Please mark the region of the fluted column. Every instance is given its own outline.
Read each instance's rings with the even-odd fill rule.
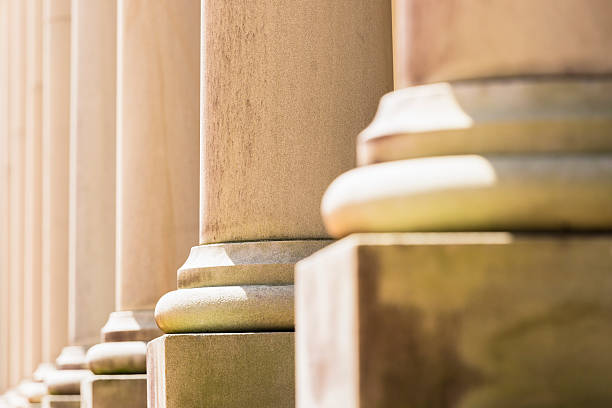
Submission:
[[[612,288],[612,80],[612,59],[607,51],[612,35],[612,3],[598,0],[545,0],[536,2],[395,0],[394,5],[395,91],[382,97],[375,119],[357,136],[357,168],[340,175],[328,188],[320,205],[325,225],[331,236],[343,239],[296,265],[296,349],[297,401],[299,407],[362,407],[435,406],[440,407],[610,405],[612,394],[606,385],[612,377],[612,359],[605,357],[611,330],[612,305],[607,294]]]
[[[42,270],[42,108],[42,0],[27,0],[26,5],[26,21],[27,25],[26,36],[26,94],[25,129],[26,133],[25,146],[25,214],[24,237],[24,344],[26,351],[24,365],[24,369],[28,377],[32,374],[42,360],[42,292],[41,288]]]
[[[374,112],[377,99],[392,87],[390,5],[387,1],[353,2],[228,2],[207,0],[202,2],[200,206],[200,245],[192,248],[190,256],[178,272],[178,290],[166,294],[156,305],[156,319],[161,329],[169,334],[148,344],[149,405],[153,407],[206,406],[293,406],[293,263],[330,243],[318,213],[320,198],[328,182],[354,164],[354,133],[365,125]]]
[[[184,260],[189,247],[197,242],[198,194],[198,120],[199,2],[190,0],[153,2],[140,1],[118,1],[117,6],[117,138],[116,307],[102,331],[102,343],[95,346],[88,353],[89,367],[98,375],[88,381],[86,399],[96,406],[146,406],[146,390],[145,343],[161,334],[153,319],[153,309],[158,298],[175,286],[176,270]],[[117,391],[108,394],[105,387],[111,387]]]

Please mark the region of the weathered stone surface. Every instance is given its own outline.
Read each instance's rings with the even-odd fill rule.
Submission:
[[[154,310],[136,310],[134,311],[120,311],[111,313],[107,322],[101,330],[101,337],[103,342],[141,341],[148,341],[163,334],[157,326],[154,319]]]
[[[443,83],[413,87],[396,91],[383,96],[373,122],[359,135],[357,146],[358,164],[363,165],[387,161],[439,155],[553,152],[593,152],[612,151],[612,83],[609,78],[594,78],[502,79]]]
[[[80,385],[81,381],[92,374],[90,370],[57,370],[47,376],[45,383],[47,386],[49,394],[54,395],[78,395],[80,392]]]
[[[184,288],[215,286],[260,285],[293,285],[294,263],[306,257],[332,242],[331,240],[289,240],[287,241],[264,241],[242,242],[202,245],[192,248],[189,257],[183,266],[178,270],[177,283],[179,289]]]
[[[62,349],[62,351],[56,360],[56,365],[57,369],[62,370],[71,370],[86,369],[86,349],[82,346],[67,346]]]
[[[396,161],[361,167],[347,172],[334,181],[325,194],[322,204],[322,212],[325,223],[331,235],[339,237],[355,232],[432,231],[536,230],[606,230],[612,228],[612,154],[594,154],[541,154],[535,155],[446,156]]]
[[[167,293],[158,301],[155,312],[155,318],[158,325],[165,333],[231,332],[260,331],[293,330],[294,324],[294,289],[293,285],[274,286],[260,285],[246,285],[244,286],[228,286],[182,289]]]
[[[609,342],[612,332],[612,235],[515,235],[507,233],[353,234],[296,264],[296,364],[297,404],[301,407],[540,407],[604,407],[612,405],[612,359]]]
[[[165,335],[149,343],[147,352],[148,408],[176,408],[209,407],[240,408],[257,406],[264,407],[294,407],[294,332],[269,333],[215,334],[195,334]]]
[[[121,407],[138,408],[147,408],[147,390],[146,375],[95,375],[83,381],[81,387],[82,408],[117,408]]]
[[[396,88],[420,83],[472,78],[550,74],[599,74],[612,72],[612,55],[606,51],[612,38],[612,4],[607,0],[555,0],[521,1],[493,0],[484,2],[476,0],[450,0],[441,2],[426,0],[395,0],[394,5],[394,65]]]
[[[81,400],[80,395],[49,395],[42,398],[42,408],[81,408]]]
[[[365,127],[375,111],[378,98],[393,88],[391,33],[391,4],[388,0],[350,1],[313,0],[296,2],[283,0],[238,2],[208,0],[202,2],[201,124],[202,128],[200,191],[200,243],[313,238],[327,238],[319,213],[320,198],[333,178],[354,166],[355,135]]]
[[[146,343],[142,341],[130,341],[126,342],[110,342],[97,344],[90,348],[87,353],[87,361],[88,367],[94,374],[135,374],[146,373]]]

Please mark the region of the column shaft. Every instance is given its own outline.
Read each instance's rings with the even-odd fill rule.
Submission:
[[[24,241],[24,346],[26,350],[24,365],[24,371],[30,375],[42,360],[42,293],[41,289],[42,249],[42,208],[41,204],[42,192],[42,0],[27,0],[26,5],[27,16],[26,45],[26,68],[25,155],[25,218]]]
[[[91,346],[99,341],[99,332],[114,307],[115,233],[115,161],[116,31],[116,2],[96,0],[79,0],[72,2],[71,102],[70,157],[70,230],[69,247],[70,300],[69,341],[71,345]]]
[[[199,133],[198,112],[199,10],[199,1],[188,0],[152,2],[141,0],[118,2],[118,55],[117,178],[117,307],[118,311],[153,309],[158,298],[176,286],[175,271],[184,260],[188,250],[197,240],[197,223],[198,137]]]
[[[9,85],[7,89],[9,96],[8,122],[9,126],[9,203],[10,219],[9,224],[10,234],[9,238],[10,264],[9,283],[10,321],[10,353],[9,360],[11,385],[16,385],[24,373],[23,366],[25,352],[24,343],[24,317],[23,313],[24,305],[24,288],[23,284],[24,274],[23,262],[24,234],[24,183],[25,107],[25,2],[17,0],[10,0],[9,5]]]
[[[70,44],[70,0],[45,0],[43,10],[43,179],[43,281],[43,361],[52,362],[68,341],[68,264],[69,136]]]

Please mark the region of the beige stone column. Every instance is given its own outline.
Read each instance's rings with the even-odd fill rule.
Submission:
[[[8,140],[8,92],[0,92],[0,99],[0,229],[0,392],[4,392],[8,388],[9,382],[9,368],[8,359],[10,354],[9,341],[9,284],[8,280],[10,268],[9,263],[9,232],[8,228],[9,218],[8,191],[9,187]],[[0,5],[0,83],[2,89],[8,89],[8,31],[9,18],[8,13],[8,0],[1,0]]]
[[[182,0],[157,2],[135,1],[120,1],[117,5],[117,135],[116,312],[112,313],[102,332],[103,343],[94,346],[88,353],[89,366],[97,375],[84,384],[84,400],[94,406],[146,406],[145,343],[161,334],[153,319],[153,309],[158,298],[175,287],[176,270],[185,259],[189,247],[197,243],[199,123],[198,119],[199,1]]]
[[[375,119],[357,136],[358,167],[341,175],[328,187],[320,206],[327,231],[341,240],[296,265],[296,366],[298,407],[376,407],[433,406],[444,407],[610,405],[612,361],[607,352],[611,333],[612,237],[612,59],[607,51],[612,37],[612,3],[598,0],[545,0],[536,2],[395,0],[394,9],[395,91],[382,97]]]
[[[25,149],[25,2],[12,0],[9,3],[9,82],[7,90],[9,95],[8,117],[9,137],[9,229],[9,294],[10,314],[9,318],[10,344],[10,352],[9,361],[11,385],[15,386],[25,373],[23,367],[25,352],[24,343],[23,286],[24,272],[23,263],[24,191]]]
[[[26,133],[25,146],[25,215],[24,238],[24,344],[26,351],[24,365],[24,370],[29,377],[42,361],[42,293],[41,289],[42,269],[42,107],[42,0],[27,0],[26,5],[26,60],[25,129]]]
[[[149,407],[228,406],[294,406],[293,331],[293,264],[330,242],[319,217],[319,203],[325,187],[337,175],[354,165],[354,134],[373,116],[377,99],[392,88],[390,4],[385,1],[355,2],[250,2],[230,3],[214,0],[202,1],[200,208],[200,246],[192,248],[190,256],[178,272],[178,290],[166,294],[156,305],[156,323],[168,334],[148,344]]]

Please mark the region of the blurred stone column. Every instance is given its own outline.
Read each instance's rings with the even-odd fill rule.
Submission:
[[[10,0],[8,16],[9,20],[9,51],[8,70],[9,82],[6,91],[9,95],[8,106],[8,113],[9,141],[8,145],[9,161],[9,292],[10,315],[9,317],[10,347],[9,365],[10,369],[10,382],[13,387],[20,381],[23,375],[27,375],[24,370],[24,358],[25,354],[24,339],[24,288],[23,284],[24,276],[24,211],[25,131],[25,75],[26,47],[25,2],[18,0]]]
[[[9,254],[9,230],[8,226],[10,217],[9,212],[9,182],[8,121],[8,109],[9,103],[8,92],[0,92],[0,392],[5,392],[9,385],[9,365],[8,361],[10,353],[9,330],[9,273],[10,269]],[[8,12],[8,0],[0,0],[0,88],[7,90],[9,81],[8,70],[8,48],[9,19]]]
[[[166,335],[148,344],[149,407],[244,406],[294,406],[293,326],[293,263],[330,243],[319,217],[319,202],[325,187],[334,177],[354,165],[353,136],[372,117],[378,98],[392,87],[390,5],[387,1],[353,2],[249,2],[231,3],[214,0],[202,1],[201,74],[200,241],[178,272],[178,290],[168,293],[156,305],[156,321]]]
[[[607,51],[612,37],[612,3],[599,0],[545,0],[536,2],[395,0],[394,9],[395,91],[382,98],[374,121],[359,135],[357,145],[358,168],[339,176],[326,191],[321,207],[326,229],[341,241],[296,264],[296,329],[297,402],[299,407],[492,406],[609,406],[611,401],[612,360],[607,352],[611,329],[612,304],[609,294],[612,287],[612,99],[612,55]]]
[[[88,353],[89,366],[96,375],[84,384],[84,401],[90,407],[110,407],[119,406],[146,407],[146,342],[161,334],[152,316],[156,300],[175,285],[176,271],[187,254],[188,248],[197,242],[198,146],[198,101],[199,1],[190,0],[151,2],[139,1],[119,1],[117,5],[117,85],[117,198],[116,309],[102,330],[102,343],[92,347]]]
[[[42,361],[42,204],[42,43],[42,0],[27,0],[26,5],[26,90],[25,99],[26,103],[25,120],[26,137],[25,142],[25,211],[24,244],[24,344],[26,349],[24,370],[29,378]]]
[[[45,375],[45,382],[48,386],[50,395],[43,397],[43,406],[56,407],[68,405],[77,407],[80,403],[78,380],[84,373],[84,352],[78,347],[68,347],[69,285],[69,172],[70,116],[70,0],[44,0],[43,7],[43,197],[43,283],[43,361],[49,362],[55,361],[58,370]]]

